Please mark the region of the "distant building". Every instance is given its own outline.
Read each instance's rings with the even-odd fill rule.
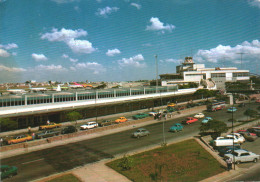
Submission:
[[[182,65],[176,66],[176,73],[174,74],[162,74],[160,75],[161,81],[162,86],[170,86],[178,84],[186,84],[190,82],[194,82],[204,86],[209,89],[225,89],[225,82],[247,81],[248,82],[250,78],[249,75],[249,70],[239,70],[235,67],[227,67],[205,68],[205,64],[195,64],[193,61],[192,57],[186,57],[184,63],[183,61]]]

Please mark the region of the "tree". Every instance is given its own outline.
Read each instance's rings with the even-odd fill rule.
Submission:
[[[221,133],[223,133],[227,131],[228,129],[227,125],[223,121],[213,120],[205,124],[202,124],[200,127],[200,132],[207,132],[211,133],[211,137],[214,139],[215,139],[221,135]]]
[[[198,96],[200,96],[206,98],[216,96],[216,91],[212,90],[204,89],[200,89],[196,91],[193,95]]]
[[[124,155],[120,162],[119,162],[118,166],[122,168],[120,169],[124,171],[131,169],[133,161],[132,160],[130,157],[131,156]]]
[[[66,118],[70,121],[75,121],[75,125],[77,125],[77,120],[84,118],[83,117],[81,113],[80,115],[80,113],[76,111],[71,111],[73,112],[70,112],[66,114]]]
[[[18,122],[10,119],[11,118],[0,118],[0,120],[1,132],[6,131],[8,131],[18,129]]]

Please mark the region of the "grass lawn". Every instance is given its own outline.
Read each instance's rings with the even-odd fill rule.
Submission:
[[[219,164],[215,158],[214,158],[195,141],[194,139],[188,140],[174,144],[141,153],[131,156],[127,156],[121,159],[115,160],[106,164],[108,166],[125,176],[131,180],[136,182],[163,181],[186,181],[184,182],[193,181],[199,181],[217,174],[225,171],[225,168]],[[121,160],[127,158],[131,167],[131,168],[127,170],[123,170],[120,166]]]
[[[72,174],[68,174],[61,176],[50,180],[48,181],[46,182],[81,182],[79,179]]]

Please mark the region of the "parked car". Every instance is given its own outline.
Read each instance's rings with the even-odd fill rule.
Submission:
[[[252,133],[247,130],[239,130],[235,132],[238,133],[239,133],[243,135],[243,133],[245,133],[249,134],[253,136],[257,136],[256,135],[255,133]]]
[[[148,113],[150,117],[151,116],[154,116],[158,113],[156,112],[152,112],[154,111]]]
[[[103,120],[99,122],[98,121],[98,125],[101,127],[111,125],[113,124],[113,121],[111,120]]]
[[[45,131],[41,133],[36,133],[35,136],[37,139],[46,138],[54,136],[58,136],[60,133],[60,131],[48,130]]]
[[[190,124],[195,122],[199,120],[196,118],[191,117],[187,117],[186,120],[182,121],[183,124]]]
[[[166,112],[173,112],[177,111],[177,109],[173,107],[168,106],[166,109]]]
[[[116,118],[115,123],[122,123],[127,121],[128,120],[124,117],[121,117],[117,119]]]
[[[145,118],[149,116],[149,114],[143,113],[139,113],[133,116],[131,117],[136,120],[139,119]]]
[[[231,107],[226,111],[228,112],[232,112],[230,113],[237,111],[236,107]]]
[[[235,145],[236,144],[240,144],[244,142],[245,140],[245,138],[240,134],[236,135],[238,134],[233,135],[231,134],[232,135],[228,135],[225,137],[217,137],[216,140],[213,141],[213,145],[214,147],[225,146],[232,146],[234,142]]]
[[[141,128],[137,129],[134,133],[133,132],[131,136],[135,138],[139,138],[143,136],[147,136],[151,133],[149,131],[144,128]]]
[[[175,107],[177,105],[174,103],[169,103],[168,102],[167,107]]]
[[[235,151],[229,154],[226,154],[225,153],[224,158],[231,158],[232,162],[235,162],[236,164],[240,164],[242,162],[257,162],[260,158],[260,156],[252,152],[246,150],[241,149],[237,150],[233,150]],[[234,158],[234,161],[233,160]]]
[[[176,107],[177,111],[184,110],[186,108],[183,104],[182,106],[178,106]]]
[[[212,117],[207,117],[201,121],[203,122],[201,123],[205,124],[214,119],[210,118]]]
[[[242,132],[238,132],[242,135],[243,135],[243,136],[246,140],[247,141],[251,142],[255,141],[258,137],[257,138],[256,134],[250,133],[250,132],[246,130]]]
[[[94,121],[89,121],[91,122],[87,122],[86,124],[80,126],[80,129],[83,130],[94,128],[98,127],[98,123]]]
[[[9,178],[13,176],[17,175],[18,168],[14,166],[5,165],[1,165],[0,167],[1,179],[2,180],[6,178]]]
[[[77,132],[77,130],[75,126],[74,126],[71,125],[67,126],[61,130],[61,134],[67,134]]]
[[[202,113],[198,113],[193,117],[196,118],[202,118],[206,116]]]
[[[254,133],[255,134],[259,137],[260,137],[260,129],[253,127],[248,129],[247,129],[250,133]]]
[[[29,141],[33,139],[31,135],[18,135],[20,136],[11,137],[13,138],[8,138],[6,141],[7,144],[14,144],[24,142]]]
[[[61,124],[53,123],[49,123],[51,124],[43,125],[39,126],[39,130],[50,129],[57,128],[63,126]]]
[[[219,151],[219,155],[222,157],[224,157],[225,154],[228,154],[232,152],[233,150],[233,146],[225,146],[227,147],[222,147],[224,148],[217,150]],[[240,149],[240,146],[234,146],[234,150],[236,150]]]
[[[181,123],[176,123],[176,124],[170,127],[169,131],[172,132],[176,132],[184,130],[183,129],[183,125],[179,124]]]

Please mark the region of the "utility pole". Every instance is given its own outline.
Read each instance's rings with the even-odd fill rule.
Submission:
[[[156,69],[156,94],[158,91],[158,66],[157,55],[155,55]]]
[[[242,68],[242,58],[243,54],[247,54],[246,53],[240,52],[235,54],[240,54],[241,58],[240,60],[241,62],[241,70]]]

